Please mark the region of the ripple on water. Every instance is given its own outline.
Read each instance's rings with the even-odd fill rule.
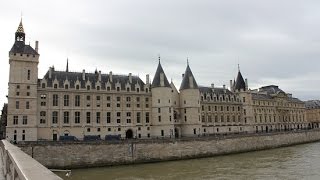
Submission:
[[[266,180],[274,179],[278,180],[307,179],[320,179],[320,142],[318,143],[306,144],[282,148],[253,152],[208,158],[166,162],[124,166],[72,170],[72,176],[68,180],[104,180],[108,179],[125,180],[174,180],[213,179],[221,180],[230,179],[245,180],[249,179]],[[64,174],[58,174],[65,179]]]

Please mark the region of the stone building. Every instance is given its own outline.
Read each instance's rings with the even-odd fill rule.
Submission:
[[[318,100],[310,100],[305,102],[306,106],[306,117],[309,124],[308,127],[311,128],[319,128],[320,124],[320,101]]]
[[[65,71],[58,71],[52,66],[42,78],[38,79],[38,65],[39,61],[38,42],[36,42],[35,49],[25,43],[25,33],[21,21],[15,35],[15,42],[9,53],[9,61],[10,65],[6,138],[15,141],[58,140],[60,136],[73,136],[80,140],[87,136],[99,136],[103,139],[110,135],[119,135],[123,138],[173,138],[206,136],[232,133],[234,134],[243,133],[268,132],[278,130],[289,130],[306,128],[304,103],[281,90],[276,86],[268,86],[255,90],[248,89],[248,84],[239,71],[236,81],[230,81],[230,90],[225,86],[217,88],[213,84],[209,87],[199,86],[188,63],[178,91],[173,83],[169,82],[159,58],[159,62],[152,83],[147,74],[145,82],[138,77],[131,74],[125,75],[118,75],[111,72],[105,73],[97,70],[93,73],[89,73],[84,70],[80,72],[70,72],[67,64]]]

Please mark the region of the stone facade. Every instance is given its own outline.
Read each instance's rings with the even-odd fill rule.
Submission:
[[[310,100],[305,102],[306,104],[306,116],[308,123],[309,128],[319,128],[320,126],[320,101],[318,100]]]
[[[16,33],[15,42],[9,53],[10,72],[8,102],[8,119],[6,139],[16,141],[59,140],[59,136],[73,136],[80,140],[89,135],[103,138],[110,135],[119,135],[123,138],[136,138],[140,139],[157,138],[173,138],[207,136],[232,133],[250,133],[302,129],[307,127],[304,103],[281,90],[276,86],[263,87],[258,90],[248,90],[248,84],[239,71],[236,81],[231,81],[230,88],[224,87],[218,88],[213,85],[209,87],[199,87],[188,63],[178,92],[174,84],[169,82],[159,60],[157,69],[151,84],[148,74],[145,82],[130,73],[126,75],[116,75],[111,72],[105,73],[97,70],[93,73],[88,73],[84,70],[80,72],[69,72],[68,63],[65,71],[57,71],[51,66],[43,78],[38,79],[38,68],[39,58],[37,41],[34,49],[25,43],[25,33],[21,22]]]

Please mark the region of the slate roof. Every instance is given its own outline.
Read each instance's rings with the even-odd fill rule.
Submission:
[[[255,93],[252,93],[252,98],[256,100],[270,100],[274,98],[272,95],[278,95],[276,94],[282,93],[287,94],[277,86],[275,85],[271,85],[267,86],[264,86],[260,88],[259,87],[259,92]],[[302,103],[304,102],[299,99],[294,97],[292,97],[288,96],[288,98],[287,100],[291,102]]]
[[[305,102],[307,110],[308,109],[319,109],[320,107],[320,100],[310,100]]]
[[[16,41],[10,51],[10,53],[25,54],[40,55],[29,45],[25,45],[25,42],[21,41]]]
[[[198,86],[191,70],[189,66],[189,65],[188,63],[183,79],[179,90],[190,89],[198,89]],[[192,83],[193,83],[191,87],[190,81],[190,77],[192,77],[193,81]]]
[[[91,87],[91,89],[95,89],[99,76],[99,72],[91,73],[85,73],[85,80],[82,79],[82,72],[75,72],[55,71],[53,68],[51,78],[49,78],[49,73],[50,69],[43,78],[47,81],[47,87],[53,87],[53,83],[55,79],[57,79],[59,88],[64,88],[64,82],[67,78],[70,84],[70,88],[75,88],[75,84],[77,80],[79,80],[81,88],[86,88],[86,84],[88,80],[89,80]],[[109,81],[111,85],[111,89],[115,90],[115,86],[118,81],[121,85],[121,90],[125,90],[126,85],[129,81],[129,76],[123,75],[112,75],[112,84],[110,81],[110,75],[108,74],[101,74],[101,82],[100,80],[102,90],[106,89],[106,83]],[[132,76],[132,82],[130,85],[132,91],[136,90],[135,89],[135,85],[138,84],[141,86],[140,91],[144,91],[144,88],[143,88],[145,84],[140,78],[136,76]],[[41,79],[37,80],[40,86]]]
[[[160,60],[155,74],[152,82],[152,88],[159,87],[171,87],[169,82],[165,74],[161,65]],[[160,74],[163,73],[164,75],[164,86],[161,86],[160,79]]]
[[[228,89],[220,88],[213,88],[209,87],[199,86],[199,89],[200,93],[207,94],[215,93],[216,94],[222,94],[233,95],[233,92],[229,91]]]
[[[239,90],[240,91],[241,90],[245,90],[246,87],[245,82],[240,71],[239,70],[237,77],[234,88],[236,89],[234,90]]]
[[[275,85],[270,85],[268,86],[264,86],[260,88],[259,87],[259,92],[266,92],[268,94],[273,94],[286,93],[277,86]]]

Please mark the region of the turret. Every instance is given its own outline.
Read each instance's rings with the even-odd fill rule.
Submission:
[[[196,136],[200,135],[201,131],[201,122],[199,121],[200,117],[199,111],[200,105],[199,103],[200,99],[200,94],[198,86],[188,63],[186,68],[180,88],[180,95],[181,117],[181,135],[184,136]]]
[[[172,103],[172,95],[171,91],[172,91],[170,84],[164,72],[160,62],[160,57],[159,59],[159,63],[151,85],[152,99],[152,122],[151,122],[153,127],[152,130],[152,136],[168,138],[172,138],[174,137],[173,116],[173,110],[171,105]]]

